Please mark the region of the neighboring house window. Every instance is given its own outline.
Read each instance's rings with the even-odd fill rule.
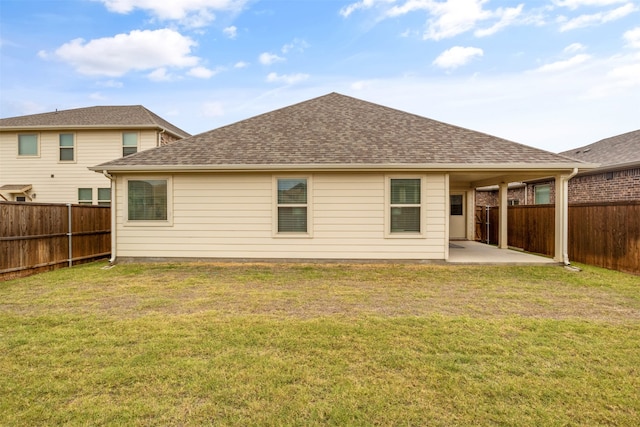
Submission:
[[[98,188],[98,205],[105,206],[110,206],[111,204],[111,189],[109,188]]]
[[[550,204],[550,185],[546,184],[547,185],[536,185],[535,188],[535,204]]]
[[[59,161],[75,161],[74,152],[74,134],[59,134]]]
[[[307,179],[303,178],[281,178],[277,180],[277,229],[278,233],[308,233],[308,190]]]
[[[168,179],[147,179],[145,180],[129,180],[127,188],[128,192],[128,221],[168,221]]]
[[[520,204],[519,201],[519,199],[510,199],[512,200],[508,200],[508,206],[516,206]]]
[[[26,134],[18,136],[18,156],[39,156],[38,138],[36,134]]]
[[[92,205],[93,203],[93,195],[92,188],[79,188],[78,191],[78,203],[82,205]]]
[[[450,198],[450,215],[455,216],[462,216],[463,214],[463,196],[461,195],[451,195]]]
[[[26,202],[26,196],[16,196],[15,199],[16,202]]]
[[[136,153],[138,150],[138,134],[134,132],[124,132],[123,135],[123,142],[122,140],[123,148],[123,157]]]
[[[421,179],[390,179],[390,233],[417,233],[421,232]]]

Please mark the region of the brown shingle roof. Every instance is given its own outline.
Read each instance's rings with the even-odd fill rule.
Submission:
[[[640,129],[627,133],[603,139],[594,143],[560,153],[560,154],[587,162],[599,163],[601,168],[606,168],[625,164],[640,163]]]
[[[15,129],[56,128],[111,128],[115,127],[130,128],[158,128],[163,129],[183,139],[191,135],[140,105],[132,106],[96,106],[45,113],[0,119],[0,130]]]
[[[515,163],[542,164],[573,164],[577,163],[562,156],[488,135],[335,93],[323,96],[270,112],[194,136],[167,146],[156,148],[91,168],[97,170],[112,168],[132,169],[136,166],[200,166],[321,165],[404,165],[427,164],[502,164]]]

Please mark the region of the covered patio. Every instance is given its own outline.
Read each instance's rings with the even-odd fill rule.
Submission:
[[[510,249],[501,249],[495,246],[473,241],[452,241],[449,245],[449,258],[447,263],[452,264],[464,264],[503,265],[557,265],[561,263],[553,259],[516,250]]]

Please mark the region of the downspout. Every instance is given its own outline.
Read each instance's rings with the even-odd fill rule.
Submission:
[[[162,138],[162,134],[166,131],[165,129],[161,129],[158,133],[157,147],[159,147],[163,144],[161,144]]]
[[[115,178],[111,175],[104,169],[102,172],[104,176],[110,180],[111,188],[111,207],[110,205],[111,213],[111,257],[108,264],[113,265],[116,259],[116,232],[117,228],[116,217],[116,186]]]
[[[562,253],[564,266],[569,266],[570,264],[568,252],[568,215],[569,211],[568,200],[568,181],[575,176],[578,172],[578,168],[573,168],[572,173],[565,178],[563,178],[563,201],[562,199],[564,213],[563,218],[563,255]]]

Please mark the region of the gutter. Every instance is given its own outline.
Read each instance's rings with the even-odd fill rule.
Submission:
[[[532,164],[528,163],[494,164],[434,163],[421,163],[409,164],[405,163],[393,164],[288,164],[211,164],[189,165],[146,165],[142,164],[124,165],[110,165],[107,163],[88,168],[94,171],[108,170],[112,172],[212,172],[218,171],[229,172],[261,172],[284,171],[410,171],[448,172],[468,171],[480,171],[503,172],[523,171],[541,173],[547,173],[561,170],[590,169],[598,166],[594,164],[576,163],[556,163]]]
[[[114,177],[104,170],[102,172],[104,176],[110,180],[111,188],[111,257],[109,260],[109,264],[112,265],[115,263],[116,257],[116,234],[117,230],[116,213],[116,190],[117,186]]]

